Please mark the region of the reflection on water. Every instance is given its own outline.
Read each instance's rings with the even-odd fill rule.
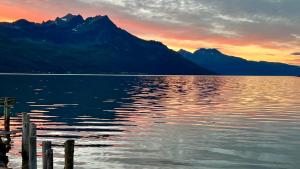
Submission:
[[[1,96],[13,96],[18,98],[18,102],[14,109],[15,112],[30,112],[32,119],[38,126],[38,143],[44,140],[51,140],[54,144],[55,168],[63,168],[63,150],[62,143],[67,139],[76,139],[75,155],[76,169],[115,168],[133,169],[137,168],[167,168],[190,169],[194,168],[219,169],[242,169],[272,169],[277,168],[294,169],[300,165],[300,111],[300,79],[292,77],[203,77],[191,76],[137,77],[81,76],[5,76],[0,76],[1,86],[0,90]],[[10,161],[9,165],[13,168],[20,168],[21,120],[21,114],[12,120],[12,129],[20,132],[12,136],[13,145],[9,155]],[[37,151],[41,152],[41,146]],[[40,156],[38,161],[41,165]]]

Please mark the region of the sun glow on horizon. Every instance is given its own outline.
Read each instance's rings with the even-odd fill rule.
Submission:
[[[278,62],[282,62],[294,65],[300,65],[300,62],[295,62],[296,56],[295,56],[290,59],[283,60],[283,58],[288,58],[293,51],[293,50],[287,48],[286,50],[279,49],[262,47],[257,45],[239,45],[221,44],[198,40],[179,40],[175,39],[158,37],[154,36],[150,36],[138,35],[140,38],[148,40],[153,40],[161,41],[171,49],[175,51],[182,49],[186,50],[192,53],[201,48],[215,48],[219,50],[223,53],[227,55],[244,58],[244,59],[254,61],[259,61]]]
[[[10,23],[15,21],[16,20],[8,18],[0,17],[0,22],[10,22]]]

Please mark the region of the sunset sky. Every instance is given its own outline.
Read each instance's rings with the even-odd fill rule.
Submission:
[[[175,50],[182,48],[191,51],[201,48],[218,48],[224,53],[231,55],[239,56],[251,60],[260,60],[281,62],[300,65],[300,0],[0,0],[0,21],[6,21],[10,22],[22,18],[37,22],[41,22],[47,20],[66,15],[67,13],[80,14],[85,17],[97,15],[108,15],[117,25],[133,34],[145,39],[151,39],[161,41],[169,47]]]

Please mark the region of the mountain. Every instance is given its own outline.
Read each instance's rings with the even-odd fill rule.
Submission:
[[[264,75],[281,76],[279,75],[286,76],[294,76],[300,74],[300,67],[286,64],[260,61],[260,62],[246,60],[238,57],[230,56],[223,54],[219,50],[215,49],[205,49],[203,48],[198,50],[193,53],[183,50],[178,51],[183,57],[199,65],[200,66],[215,72],[221,75],[260,75],[258,76]]]
[[[41,23],[36,23],[28,21],[24,19],[18,20],[12,23],[0,23],[0,72],[29,73],[108,73],[153,74],[211,74],[213,73],[181,57],[181,55],[174,51],[169,49],[160,42],[143,40],[118,27],[112,22],[108,16],[101,16],[89,17],[85,19],[79,15],[68,14],[68,15]]]

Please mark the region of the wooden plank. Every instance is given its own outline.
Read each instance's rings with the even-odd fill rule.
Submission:
[[[0,135],[14,134],[18,133],[15,131],[0,131]]]
[[[5,105],[5,104],[9,106],[11,106],[15,104],[16,104],[17,99],[12,97],[1,97],[0,100],[0,105]]]

